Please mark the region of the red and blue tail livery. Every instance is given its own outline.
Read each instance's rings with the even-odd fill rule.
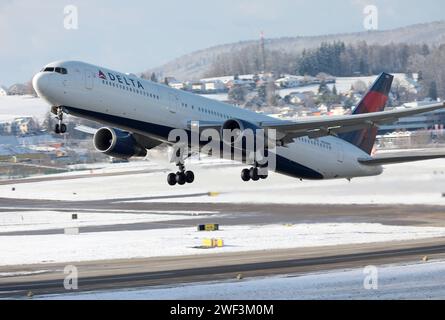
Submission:
[[[354,110],[353,113],[354,115],[378,112],[383,111],[386,105],[391,88],[394,76],[383,72],[377,79],[369,90]],[[374,145],[378,130],[377,127],[373,127],[354,131],[340,135],[341,138],[355,145],[369,154],[371,154]]]

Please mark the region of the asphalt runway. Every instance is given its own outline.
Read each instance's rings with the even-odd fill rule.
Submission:
[[[445,258],[445,237],[440,239],[360,245],[350,245],[336,246],[334,255],[331,247],[245,252],[241,253],[217,254],[210,256],[188,256],[88,262],[73,263],[78,269],[79,274],[78,291],[132,288],[148,286],[169,285],[177,285],[181,283],[209,281],[235,280],[237,276],[241,274],[243,278],[284,274],[295,276],[309,272],[360,267],[371,265],[391,264],[406,261],[420,260],[425,254],[432,258]],[[15,267],[17,272],[32,271],[44,269],[44,273],[24,275],[18,275],[0,278],[0,297],[10,297],[23,298],[30,292],[37,295],[46,294],[67,293],[63,286],[64,268],[68,263],[56,264],[10,267],[6,268],[11,273]],[[1,267],[0,272],[5,272],[5,267]]]
[[[98,226],[88,226],[80,228],[80,233],[97,232],[158,229],[177,227],[189,227],[204,223],[218,223],[222,225],[257,225],[279,223],[338,223],[342,222],[355,223],[378,223],[392,225],[445,226],[445,206],[401,205],[298,205],[207,203],[130,202],[137,200],[150,200],[174,198],[201,197],[207,193],[197,193],[195,194],[182,194],[178,195],[140,198],[127,198],[108,200],[74,201],[35,200],[0,198],[0,212],[17,211],[28,211],[51,210],[81,214],[91,212],[98,213],[103,212],[137,210],[134,214],[143,214],[145,209],[149,214],[161,214],[166,211],[173,210],[181,210],[201,212],[205,211],[220,212],[216,215],[200,213],[198,218],[192,219],[187,218],[175,220]],[[29,235],[62,234],[64,229],[53,229],[12,232],[0,232],[0,236],[11,235]]]

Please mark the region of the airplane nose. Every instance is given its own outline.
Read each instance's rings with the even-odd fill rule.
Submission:
[[[34,89],[40,97],[44,96],[48,89],[49,83],[49,73],[40,72],[34,76],[32,80],[32,84]]]

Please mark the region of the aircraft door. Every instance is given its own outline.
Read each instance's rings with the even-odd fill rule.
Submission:
[[[90,70],[85,70],[85,85],[86,89],[90,89],[89,90],[93,89],[94,75],[92,71]]]
[[[169,93],[169,106],[168,108],[171,113],[176,113],[179,111],[180,101],[178,95],[173,93]]]
[[[337,143],[337,160],[339,163],[343,163],[344,161],[344,154],[343,145],[341,143]]]

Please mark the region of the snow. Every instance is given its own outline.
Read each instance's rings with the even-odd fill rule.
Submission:
[[[78,235],[66,235],[62,234],[44,235],[2,236],[0,243],[0,265],[12,265],[42,263],[87,261],[91,260],[124,259],[150,257],[171,256],[236,252],[327,246],[421,239],[445,236],[445,228],[431,227],[391,226],[366,223],[319,223],[317,224],[279,225],[265,225],[223,226],[221,231],[211,232],[200,232],[190,227],[146,230],[138,231],[121,231],[90,233],[85,233]],[[202,245],[202,240],[209,237],[224,239],[224,247],[211,249],[196,248]]]
[[[48,113],[50,108],[48,104],[44,101],[42,99],[31,96],[0,96],[0,121],[10,121],[17,117],[24,117],[28,116],[35,117],[41,121],[46,118],[46,114]]]
[[[415,263],[395,265],[386,265],[378,267],[377,289],[365,289],[364,284],[366,275],[363,268],[312,273],[301,275],[293,275],[248,279],[239,281],[209,282],[170,286],[158,286],[135,289],[103,291],[40,296],[36,299],[86,299],[90,299],[175,300],[206,300],[210,299],[231,300],[304,300],[323,299],[327,300],[344,299],[408,299],[412,300],[437,298],[441,299],[445,297],[445,261],[439,260],[426,263]]]
[[[352,179],[351,183],[346,180],[304,181],[273,173],[266,180],[244,183],[240,178],[240,172],[243,167],[239,165],[219,164],[210,162],[203,164],[191,164],[186,167],[195,172],[195,183],[171,187],[166,182],[166,175],[168,171],[136,174],[130,171],[125,175],[102,177],[91,177],[86,174],[85,178],[70,180],[59,179],[52,181],[25,183],[14,185],[0,185],[0,197],[36,199],[67,200],[86,200],[113,199],[117,201],[126,201],[129,197],[132,201],[182,203],[186,202],[235,203],[273,203],[296,204],[408,204],[445,205],[445,198],[441,196],[445,191],[445,161],[441,159],[417,162],[387,166],[381,176]],[[217,191],[219,196],[198,195]],[[173,165],[165,166],[173,171]],[[194,194],[200,196],[188,197]],[[159,196],[167,198],[161,200]],[[134,201],[133,198],[142,198]],[[12,187],[17,188],[13,192]]]
[[[187,211],[183,210],[175,211],[140,211],[132,210],[128,211],[120,210],[116,212],[83,212],[79,210],[77,220],[72,220],[72,212],[44,211],[22,211],[0,212],[0,232],[27,231],[33,230],[60,229],[72,227],[99,226],[150,222],[169,221],[183,219],[194,219],[198,218],[202,215],[213,215],[219,213],[216,211]]]

